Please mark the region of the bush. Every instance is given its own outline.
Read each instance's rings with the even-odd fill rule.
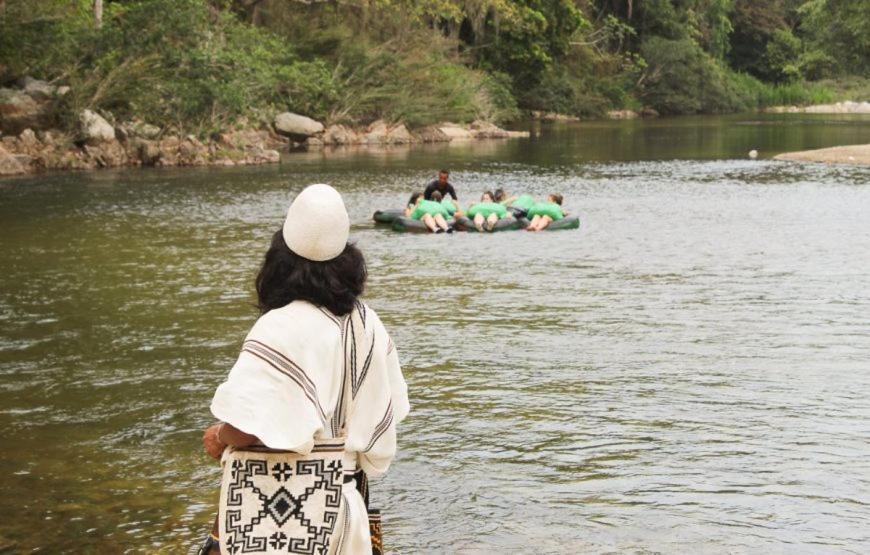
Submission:
[[[6,65],[11,78],[31,73],[42,78],[63,80],[73,87],[64,104],[67,120],[71,122],[80,110],[86,108],[108,111],[120,119],[137,116],[159,125],[167,125],[204,134],[230,125],[242,116],[266,118],[272,111],[289,109],[317,117],[325,116],[336,95],[331,71],[320,61],[300,61],[288,43],[273,34],[241,22],[231,13],[211,10],[203,0],[151,0],[109,5],[102,30],[94,29],[85,1],[49,10],[53,2],[39,1],[46,13],[34,18],[19,0],[10,2],[0,27],[4,45],[12,43],[21,47],[3,49],[0,64]]]
[[[645,104],[654,108],[662,114],[689,114],[735,112],[749,109],[752,105],[733,83],[728,74],[717,62],[690,39],[672,40],[653,37],[643,42],[640,53],[648,65],[640,81],[640,93]]]
[[[800,78],[801,74],[798,60],[802,50],[802,42],[787,29],[780,29],[775,31],[766,46],[763,61],[764,73],[768,79],[776,82],[793,81]]]

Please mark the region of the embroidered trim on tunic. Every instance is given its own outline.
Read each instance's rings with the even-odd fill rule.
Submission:
[[[364,304],[358,301],[357,300],[356,307],[360,315],[360,318],[364,327],[365,327],[366,323],[366,308]]]
[[[353,375],[352,394],[354,398],[355,398],[370,368],[374,352],[375,342],[374,331],[373,333],[372,344],[363,366],[358,376],[357,377],[356,367],[354,367]]]
[[[342,365],[342,380],[338,398],[331,422],[332,435],[337,437],[344,423],[345,412],[347,372],[347,358],[345,355]],[[351,325],[349,315],[340,327],[341,333],[342,343],[345,353],[347,352],[347,336],[345,328]]]
[[[315,385],[300,367],[284,355],[267,345],[255,340],[247,340],[243,345],[242,351],[250,354],[262,360],[297,383],[305,395],[315,407],[322,422],[327,420],[325,413],[320,404]]]
[[[393,419],[393,412],[392,403],[391,400],[388,404],[386,412],[384,416],[376,428],[371,439],[366,448],[361,452],[366,452],[370,451],[381,436],[388,430]]]

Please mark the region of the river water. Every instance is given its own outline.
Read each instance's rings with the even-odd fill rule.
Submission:
[[[200,431],[212,421],[207,406],[256,316],[251,292],[257,265],[293,194],[311,182],[330,182],[343,193],[371,274],[366,300],[381,315],[399,349],[414,408],[400,430],[400,453],[388,477],[374,485],[373,503],[384,510],[386,546],[396,553],[623,553],[867,553],[870,549],[870,169],[779,163],[764,158],[781,151],[870,141],[870,119],[794,115],[750,116],[538,126],[532,139],[379,151],[289,155],[280,166],[219,170],[147,170],[42,176],[0,181],[0,485],[0,542],[14,552],[184,553],[202,537],[215,510],[218,468],[200,452]],[[463,201],[495,186],[538,195],[560,191],[582,222],[580,231],[419,236],[375,228],[368,219],[375,209],[399,206],[441,166],[448,166]],[[761,160],[745,159],[752,147],[761,150]]]

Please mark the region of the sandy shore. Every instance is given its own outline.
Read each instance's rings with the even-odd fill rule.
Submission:
[[[841,164],[870,165],[870,144],[852,145],[827,148],[814,150],[793,152],[780,154],[774,157],[778,160],[795,161],[816,162],[832,164]]]
[[[832,104],[827,104],[804,106],[781,106],[769,107],[763,111],[773,113],[800,113],[823,114],[870,114],[870,102],[863,102],[845,101]]]

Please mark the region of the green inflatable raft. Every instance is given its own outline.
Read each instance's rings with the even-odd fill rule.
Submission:
[[[567,216],[561,219],[551,222],[550,225],[545,228],[544,231],[553,231],[579,229],[580,225],[580,221],[578,216]],[[527,227],[530,221],[522,218],[523,228]]]
[[[398,217],[404,217],[404,210],[400,209],[389,209],[387,210],[379,210],[373,213],[373,219],[376,224],[384,224],[391,225]]]

